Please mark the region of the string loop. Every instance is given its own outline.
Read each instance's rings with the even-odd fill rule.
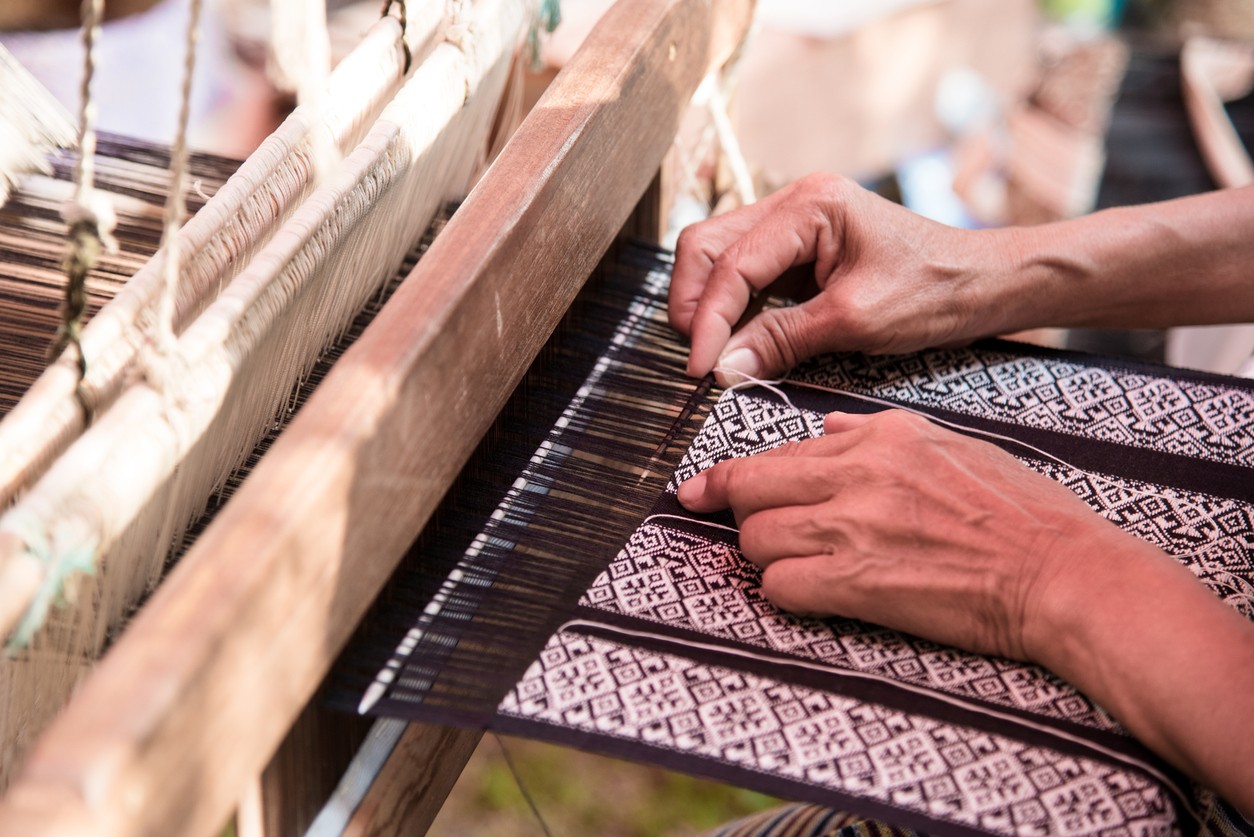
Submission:
[[[403,75],[408,75],[412,67],[413,57],[412,50],[408,41],[408,25],[407,4],[406,0],[384,0],[381,17],[388,17],[394,5],[398,7],[398,18],[401,28],[401,46],[404,53]]]

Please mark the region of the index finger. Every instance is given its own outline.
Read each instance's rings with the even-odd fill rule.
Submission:
[[[725,250],[714,262],[692,318],[691,329],[692,345],[687,372],[691,375],[704,375],[715,367],[753,292],[767,287],[790,268],[816,261],[821,250],[833,250],[830,225],[825,216],[805,202],[777,206]]]
[[[854,434],[829,437],[820,437],[787,443],[757,454],[725,460],[688,479],[678,487],[678,500],[690,511],[705,513],[731,508],[739,521],[763,509],[797,505],[813,505],[832,498],[842,483],[831,461],[856,445],[859,441]]]
[[[757,223],[775,202],[774,195],[761,201],[691,225],[683,230],[676,244],[675,261],[668,296],[668,314],[671,325],[678,331],[686,335],[690,334],[692,320],[715,262],[724,251]]]

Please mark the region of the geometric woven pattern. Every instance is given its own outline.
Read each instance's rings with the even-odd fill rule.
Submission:
[[[1016,354],[986,349],[964,348],[926,351],[914,355],[881,357],[850,355],[824,357],[794,372],[793,379],[830,389],[863,393],[907,404],[932,406],[958,413],[1184,456],[1254,467],[1254,392],[1218,383],[1166,377],[1085,364],[1072,359]]]
[[[556,634],[499,708],[499,714],[661,749],[858,797],[892,808],[1006,835],[1174,834],[1174,813],[1164,790],[1135,772],[998,735],[812,689],[565,630]]]
[[[714,404],[709,416],[677,467],[674,478],[668,490],[673,492],[678,484],[723,459],[760,453],[789,441],[798,441],[822,434],[823,413],[798,409],[766,399],[748,396],[742,391],[730,390]]]
[[[1169,781],[1102,708],[1039,666],[970,653],[855,620],[802,618],[779,611],[761,595],[761,572],[740,554],[734,529],[690,516],[672,498],[662,501],[580,599],[580,617],[560,630],[499,708],[502,716],[694,755],[880,804],[947,823],[1007,834],[1170,833],[1178,827]],[[681,461],[667,490],[716,463],[821,434],[825,390],[851,391],[887,401],[1003,423],[1010,437],[1019,426],[1063,434],[1078,444],[1099,462],[1113,444],[1238,467],[1254,466],[1254,393],[1219,381],[1178,380],[1062,359],[963,349],[892,358],[830,357],[800,369],[783,388],[807,408],[787,404],[776,388],[725,391]],[[1218,596],[1248,618],[1254,618],[1254,507],[1248,501],[1165,484],[1154,471],[1156,459],[1113,457],[1141,477],[1087,469],[1002,440],[1028,466],[1064,485],[1109,521],[1173,554]],[[1061,741],[1078,742],[1086,756],[1058,752]],[[866,696],[898,694],[890,707]],[[798,671],[818,672],[819,680],[801,678]]]
[[[498,709],[503,716],[689,754],[926,815],[930,819],[1004,834],[1172,833],[1178,813],[1155,767],[1137,756],[1087,758],[1025,743],[1024,729],[1070,731],[1126,737],[1114,719],[1069,685],[1037,665],[978,655],[856,620],[804,618],[781,612],[762,597],[760,571],[740,555],[734,530],[691,517],[672,502],[644,521],[580,600],[582,617],[559,632]],[[1254,447],[1244,409],[1254,402],[1243,390],[1132,375],[1057,361],[962,351],[859,363],[848,360],[802,370],[800,394],[836,385],[861,389],[875,397],[1063,432],[1101,442],[1119,442],[1233,464],[1247,461]],[[1113,523],[1173,553],[1230,605],[1254,619],[1254,507],[1240,500],[1080,468],[1010,447],[1026,465],[1061,483]],[[725,391],[679,464],[668,490],[715,463],[821,434],[823,412],[787,404],[774,391]],[[958,703],[968,719],[985,718],[974,728],[919,708],[906,712],[850,695],[851,686],[819,688],[797,682],[797,665],[831,678],[851,677]],[[647,649],[613,637],[651,635]],[[742,671],[733,661],[745,652],[758,664]],[[1219,404],[1231,421],[1215,418]]]
[[[742,558],[734,545],[668,527],[659,522],[647,522],[634,534],[624,550],[586,593],[582,602],[591,608],[685,629],[849,671],[932,690],[986,704],[1029,711],[1099,729],[1117,729],[1112,718],[1064,682],[1037,666],[1005,659],[980,656],[856,620],[801,618],[781,611],[761,597],[759,569]]]
[[[1128,741],[1117,723],[1084,695],[1039,666],[969,653],[856,620],[803,618],[779,611],[762,597],[760,571],[740,555],[734,529],[691,517],[671,499],[643,523],[580,600],[581,616],[558,633],[499,708],[501,715],[694,755],[926,815],[934,820],[1006,834],[1169,833],[1178,826],[1163,775],[1141,756],[1093,744],[1092,758],[1057,752],[1050,743],[1096,735]],[[725,391],[684,456],[667,491],[715,463],[821,434],[823,390],[847,390],[884,400],[997,422],[1075,437],[1239,466],[1254,465],[1254,394],[1222,383],[1173,379],[1045,357],[1015,356],[982,349],[927,352],[899,358],[831,357],[793,373],[799,388],[785,384],[808,409],[785,402],[775,388]],[[1248,618],[1254,618],[1254,507],[1246,501],[1083,468],[1011,444],[1008,449],[1029,467],[1061,483],[1114,524],[1174,554],[1220,597]],[[854,695],[867,681],[961,707],[966,726],[919,697],[907,713]],[[820,672],[827,680],[798,682],[799,670]],[[1025,743],[1028,729],[1045,733],[1036,746]],[[645,648],[628,637],[650,636]]]
[[[1056,463],[1024,460],[1029,466],[1057,480],[1077,494],[1100,514],[1123,529],[1174,555],[1219,597],[1249,619],[1254,619],[1254,505],[1237,500],[1138,481],[1088,473]]]

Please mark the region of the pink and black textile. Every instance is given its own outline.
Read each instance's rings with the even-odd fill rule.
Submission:
[[[713,394],[678,375],[683,355],[663,328],[665,263],[652,254],[630,254],[607,282],[635,288],[627,319],[612,329],[574,394],[554,399],[561,425],[518,457],[506,497],[488,502],[447,557],[428,540],[409,580],[362,641],[342,682],[355,688],[350,700],[372,711],[409,718],[476,724],[672,767],[938,834],[1183,834],[1235,815],[1130,738],[1102,708],[1038,666],[972,654],[856,620],[799,618],[776,610],[760,595],[758,570],[741,557],[731,517],[693,517],[673,497],[677,483],[716,462],[818,434],[826,411],[864,412],[901,404],[987,435],[1026,465],[1064,484],[1105,518],[1180,557],[1204,585],[1247,618],[1254,618],[1254,388],[1249,381],[1002,343],[884,358],[853,355],[822,358],[798,370],[776,391],[759,387]],[[674,408],[646,410],[620,394],[652,386],[666,388]],[[651,440],[628,439],[618,452],[603,430],[653,424]]]

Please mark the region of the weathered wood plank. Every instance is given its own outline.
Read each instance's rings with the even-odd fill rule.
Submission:
[[[263,837],[297,837],[304,834],[336,786],[370,729],[370,719],[341,713],[325,708],[318,696],[304,709],[260,777],[260,805]]]
[[[425,833],[435,818],[465,765],[472,755],[481,736],[481,731],[417,724],[409,724],[392,753],[342,832],[342,837],[402,837]]]
[[[674,136],[679,113],[709,68],[723,62],[748,26],[753,0],[624,0],[613,9],[536,108],[419,266],[363,338],[347,354],[227,509],[138,616],[132,626],[40,744],[0,809],[0,834],[41,835],[206,834],[221,824],[248,776],[256,774],[319,683],[340,647],[647,186]]]

